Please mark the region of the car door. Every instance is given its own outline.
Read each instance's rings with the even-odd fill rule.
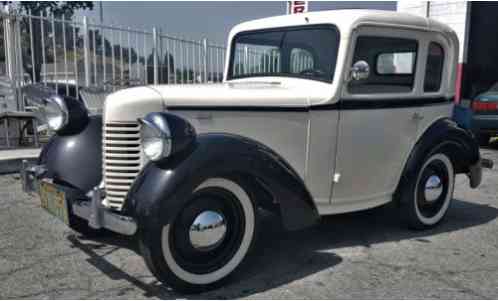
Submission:
[[[350,66],[359,61],[367,62],[370,70],[367,79],[351,80],[344,86],[340,102],[338,143],[331,201],[331,214],[370,208],[390,201],[398,182],[400,172],[416,137],[418,121],[420,117],[416,103],[418,95],[418,83],[417,78],[421,67],[419,56],[419,44],[422,37],[418,32],[405,30],[371,26],[361,28],[353,34],[348,62]]]

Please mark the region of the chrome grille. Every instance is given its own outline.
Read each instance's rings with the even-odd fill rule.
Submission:
[[[106,192],[106,203],[111,209],[121,210],[125,200],[126,195],[140,170],[142,165],[140,144],[140,127],[138,123],[122,123],[117,122],[113,123],[106,123],[104,127],[103,147],[104,155],[103,162],[104,176],[104,180]]]

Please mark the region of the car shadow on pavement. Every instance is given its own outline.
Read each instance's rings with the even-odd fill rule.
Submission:
[[[308,229],[287,233],[276,218],[264,218],[257,244],[250,259],[223,288],[197,295],[180,295],[158,282],[147,284],[113,265],[95,251],[99,246],[108,244],[133,250],[139,255],[135,242],[128,238],[113,235],[97,240],[83,242],[74,235],[68,237],[75,247],[79,248],[90,257],[89,262],[113,279],[118,278],[127,280],[130,284],[143,290],[146,297],[170,298],[231,299],[245,297],[281,286],[325,270],[333,276],[334,267],[341,263],[343,259],[333,251],[348,247],[362,247],[367,249],[376,244],[409,240],[414,240],[425,243],[431,243],[431,237],[488,223],[498,217],[498,209],[490,206],[461,200],[454,200],[445,221],[433,229],[422,231],[411,231],[400,226],[396,209],[391,205],[360,212],[323,217],[319,225]],[[319,286],[325,285],[310,277],[310,281]]]

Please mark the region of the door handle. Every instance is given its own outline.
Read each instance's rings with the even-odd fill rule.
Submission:
[[[416,121],[420,121],[424,119],[424,116],[421,114],[417,112],[415,112],[412,116],[412,120]]]

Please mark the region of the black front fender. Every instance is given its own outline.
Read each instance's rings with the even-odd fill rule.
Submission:
[[[67,184],[84,192],[87,192],[96,186],[100,184],[102,177],[102,116],[91,116],[82,130],[75,133],[55,134],[43,148],[40,154],[39,160],[39,164],[44,164],[47,169],[46,176],[60,182]]]
[[[157,225],[159,216],[157,212],[161,212],[161,223],[168,223],[186,203],[192,191],[206,179],[218,176],[244,175],[262,182],[279,205],[284,226],[288,229],[297,229],[312,225],[318,220],[319,216],[311,196],[300,177],[291,167],[288,163],[272,150],[253,140],[229,134],[204,134],[198,136],[195,143],[186,151],[160,163],[151,163],[147,164],[135,181],[128,195],[125,210],[136,218],[140,227]]]

